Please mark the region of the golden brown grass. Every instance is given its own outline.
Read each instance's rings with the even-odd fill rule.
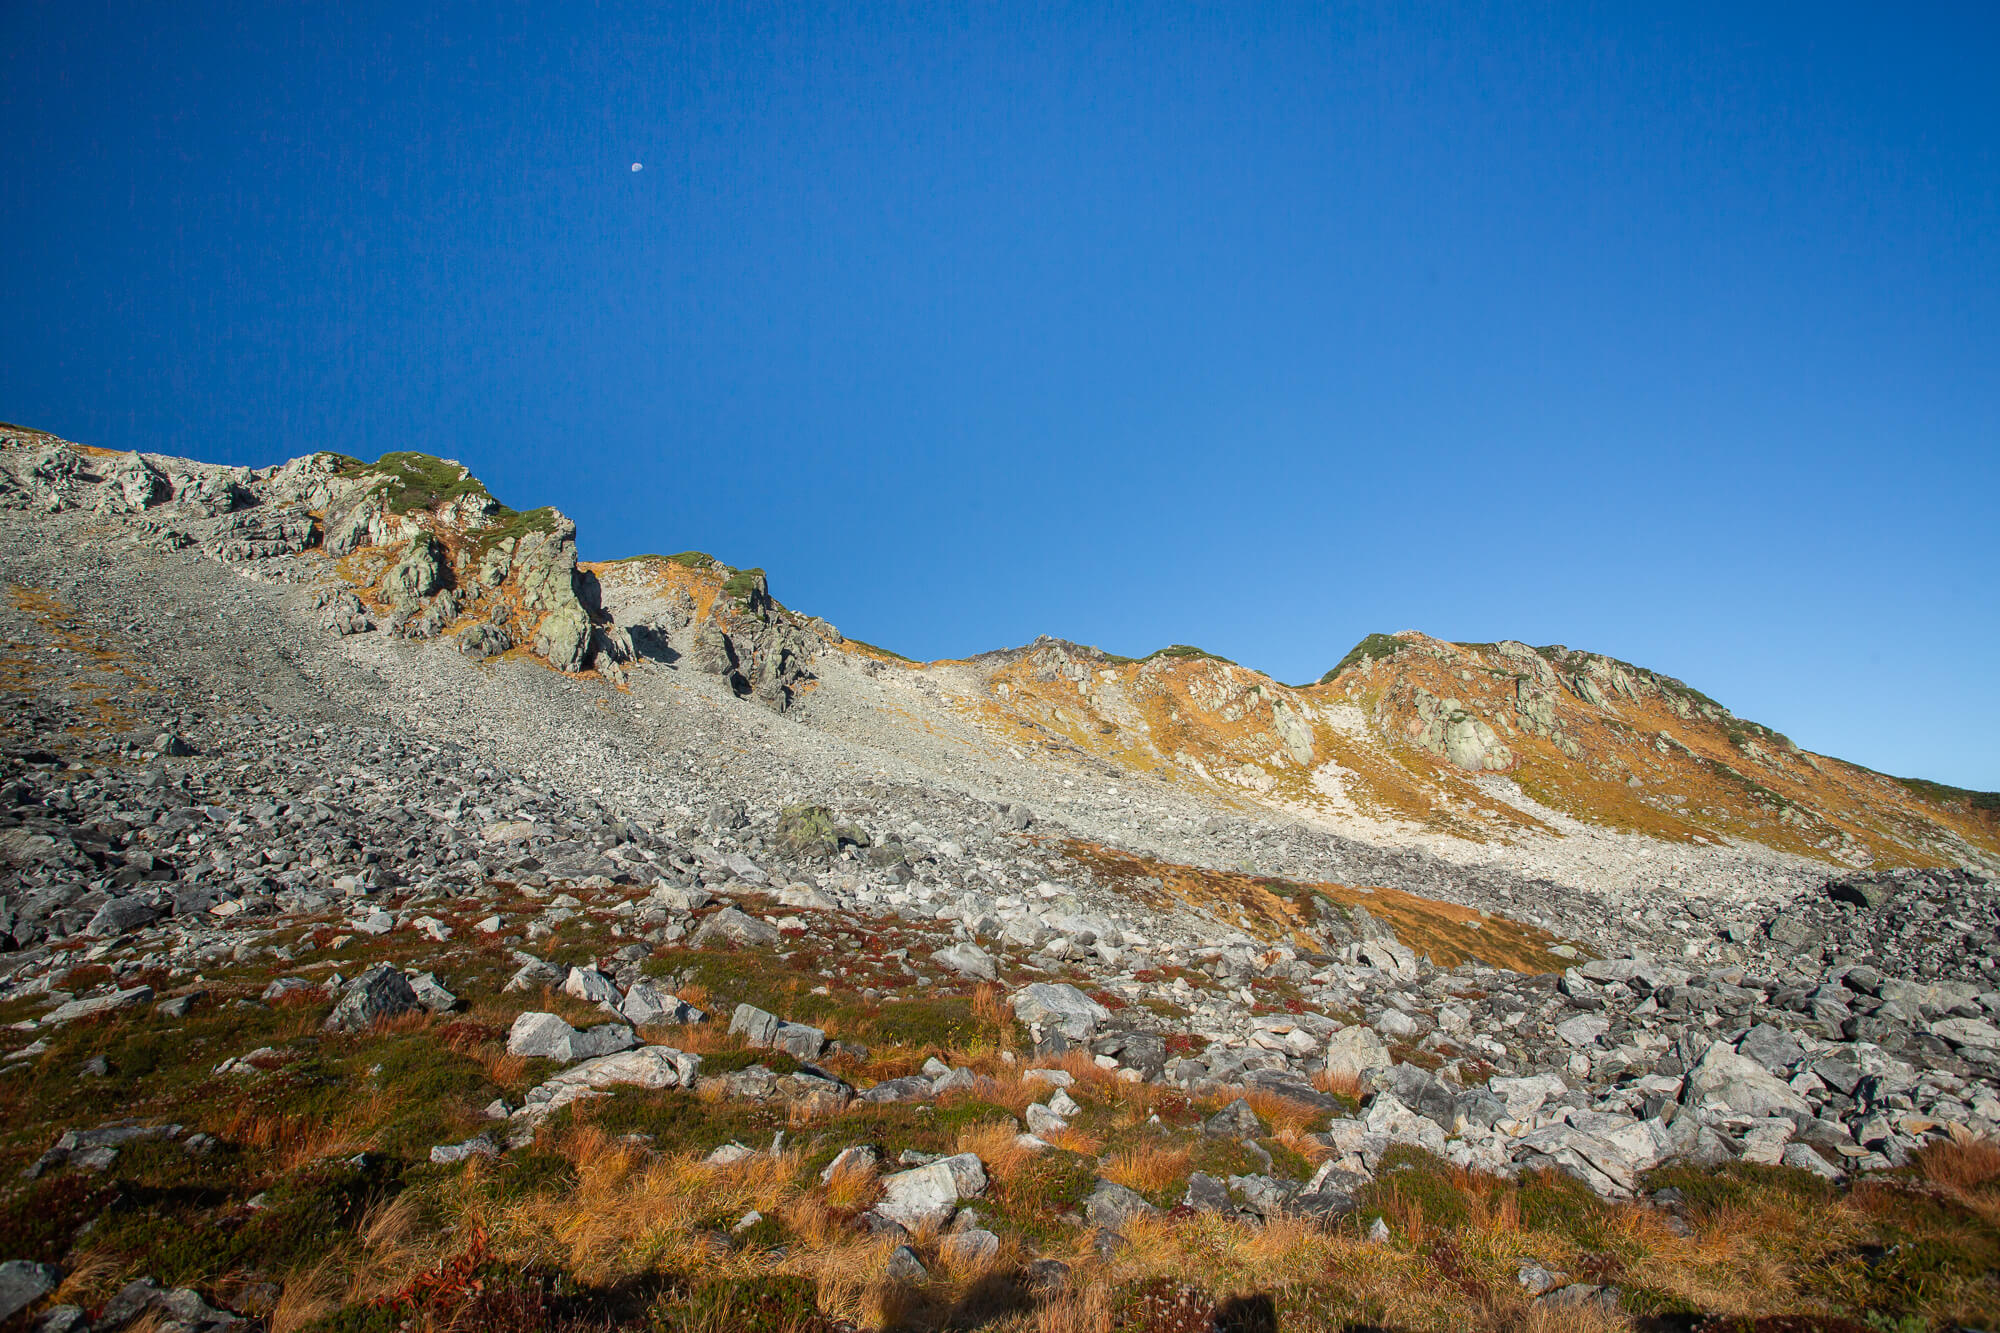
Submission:
[[[856,1210],[866,1207],[873,1202],[880,1192],[878,1168],[872,1164],[849,1162],[830,1175],[826,1183],[826,1202],[834,1208]]]
[[[1242,1097],[1257,1114],[1267,1122],[1278,1136],[1299,1137],[1318,1127],[1327,1114],[1315,1108],[1260,1088],[1254,1088],[1243,1092]]]
[[[1000,987],[985,982],[974,989],[971,996],[972,1015],[983,1025],[993,1029],[999,1050],[1013,1049],[1014,1016]]]
[[[54,1304],[74,1304],[93,1309],[114,1292],[124,1279],[125,1265],[117,1256],[103,1251],[92,1250],[72,1258],[53,1298]]]
[[[338,1309],[344,1283],[340,1264],[334,1256],[328,1255],[309,1266],[287,1275],[269,1319],[269,1333],[294,1333],[326,1317]]]
[[[275,1114],[239,1107],[221,1132],[225,1140],[274,1155],[281,1170],[288,1172],[329,1157],[349,1155],[369,1147],[369,1126],[378,1121],[383,1099],[379,1092],[362,1102],[351,1104],[339,1115],[332,1117]]]
[[[1185,1145],[1162,1143],[1145,1143],[1111,1154],[1101,1170],[1106,1178],[1142,1193],[1147,1193],[1168,1188],[1180,1182],[1188,1173],[1192,1159],[1192,1149]]]
[[[976,1123],[961,1130],[956,1139],[955,1151],[970,1152],[979,1157],[988,1174],[1004,1183],[1016,1180],[1033,1160],[1036,1150],[1021,1145],[1017,1142],[1020,1132],[1014,1124],[1006,1121],[993,1120]]]
[[[1362,1087],[1360,1077],[1352,1072],[1320,1070],[1311,1076],[1311,1084],[1318,1091],[1332,1095],[1359,1101],[1362,1093]]]
[[[1095,1156],[1103,1146],[1103,1139],[1077,1126],[1072,1125],[1064,1129],[1047,1133],[1040,1136],[1048,1145],[1085,1156]]]
[[[2000,1144],[1990,1140],[1972,1138],[1956,1139],[1931,1144],[1917,1154],[1918,1169],[1923,1178],[1947,1190],[1966,1193],[2000,1178]]]

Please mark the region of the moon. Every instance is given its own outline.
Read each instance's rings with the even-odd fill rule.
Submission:
[[[643,168],[643,164],[639,162],[633,162],[631,165],[630,170],[635,173],[640,172]]]

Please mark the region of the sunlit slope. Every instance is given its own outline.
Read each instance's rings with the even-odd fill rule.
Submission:
[[[1844,865],[2000,864],[2000,798],[1880,774],[1800,749],[1782,735],[1742,718],[1677,680],[1596,654],[1516,643],[1456,644],[1408,633],[1371,636],[1319,683],[1296,688],[1198,650],[1177,647],[1138,661],[1055,640],[970,660],[980,682],[978,709],[989,728],[1018,749],[1079,754],[1171,780],[1206,784],[1232,797],[1295,810],[1411,824],[1483,840],[1559,830],[1558,813],[1582,822],[1682,842],[1749,842]]]

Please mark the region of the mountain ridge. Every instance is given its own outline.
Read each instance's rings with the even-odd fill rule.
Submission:
[[[977,725],[1017,751],[1094,760],[1349,829],[1415,827],[1474,842],[1557,835],[1564,817],[1668,843],[1748,842],[1841,867],[1969,865],[2000,869],[2000,796],[1887,775],[1806,750],[1674,677],[1603,654],[1552,644],[1450,642],[1415,630],[1369,634],[1316,682],[1293,686],[1205,649],[1176,643],[1137,658],[1045,635],[1028,644],[921,663],[844,636],[826,620],[791,610],[772,597],[764,569],[733,567],[700,551],[579,561],[574,523],[551,506],[519,511],[504,505],[459,461],[394,450],[370,463],[325,450],[262,469],[230,469],[157,455],[119,454],[8,426],[11,444],[51,451],[48,503],[56,503],[86,458],[102,469],[94,505],[141,513],[199,507],[222,559],[247,548],[323,551],[339,580],[319,592],[327,629],[446,639],[475,659],[527,654],[566,674],[594,673],[617,685],[645,662],[663,662],[721,676],[735,694],[784,712],[817,688],[811,663],[828,653],[959,682],[959,701]]]

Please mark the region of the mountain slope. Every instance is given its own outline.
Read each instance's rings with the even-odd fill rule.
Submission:
[[[1558,833],[1562,817],[1675,843],[1744,842],[1848,866],[2000,864],[2000,802],[1987,795],[1898,779],[1800,749],[1780,734],[1741,718],[1677,680],[1596,654],[1516,643],[1454,644],[1409,632],[1374,636],[1318,684],[1295,688],[1211,655],[1176,649],[1136,662],[1053,640],[971,661],[983,677],[980,705],[995,730],[1019,745],[1094,755],[1133,771],[1202,784],[1308,818],[1413,825],[1482,842]]]
[[[814,694],[817,661],[841,661],[910,677],[934,716],[886,712],[889,723],[936,733],[948,718],[984,739],[970,749],[1178,786],[1222,809],[1258,809],[1365,839],[1421,837],[1489,847],[1540,845],[1589,827],[1674,846],[1748,846],[1841,867],[2000,866],[2000,797],[1888,776],[1804,750],[1675,679],[1595,653],[1517,643],[1455,644],[1413,632],[1370,635],[1317,683],[1294,687],[1201,650],[1179,645],[1136,660],[1053,639],[960,661],[919,664],[844,637],[828,623],[778,604],[761,569],[735,569],[698,552],[578,564],[573,523],[554,509],[511,510],[457,463],[401,451],[369,463],[325,452],[259,471],[93,449],[13,426],[2,428],[18,465],[0,473],[0,505],[134,515],[158,543],[199,547],[225,562],[316,550],[328,561],[317,597],[329,631],[446,640],[474,659],[523,656],[620,685],[637,665],[666,665],[721,677],[733,694],[782,712]]]

